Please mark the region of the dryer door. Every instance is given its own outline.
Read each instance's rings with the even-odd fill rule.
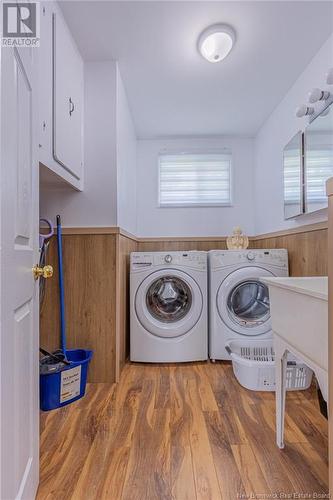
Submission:
[[[137,317],[144,328],[154,335],[165,338],[178,337],[187,333],[193,328],[198,321],[201,315],[203,306],[203,300],[201,291],[198,285],[194,279],[186,273],[178,270],[168,269],[157,271],[146,277],[138,289],[135,299],[135,306]]]
[[[268,287],[259,279],[265,277],[271,277],[275,275],[266,269],[255,267],[247,267],[238,270],[227,276],[220,286],[217,295],[217,308],[223,322],[231,329],[237,333],[251,336],[260,335],[266,333],[271,329],[269,297]]]

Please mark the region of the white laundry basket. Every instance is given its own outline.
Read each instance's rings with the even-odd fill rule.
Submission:
[[[234,374],[240,384],[248,389],[256,391],[275,391],[275,356],[272,340],[255,340],[239,340],[231,341],[225,346],[231,357]],[[287,377],[286,384],[287,390],[305,390],[311,386],[313,371],[304,364],[300,362],[292,355],[288,353],[287,370]]]

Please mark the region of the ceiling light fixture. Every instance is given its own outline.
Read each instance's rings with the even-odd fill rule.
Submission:
[[[235,31],[231,26],[224,24],[215,24],[204,30],[199,37],[198,42],[198,49],[201,55],[208,61],[212,63],[216,63],[222,61],[230,52],[236,40],[236,35]]]

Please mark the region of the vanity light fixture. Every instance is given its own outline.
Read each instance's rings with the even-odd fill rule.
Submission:
[[[329,85],[333,85],[333,68],[330,68],[330,69],[327,74],[326,83]]]
[[[309,116],[313,114],[315,110],[314,109],[313,107],[309,106],[308,106],[304,104],[304,105],[299,106],[296,111],[296,116],[299,118],[301,118],[305,116]]]
[[[201,55],[208,61],[212,63],[216,63],[222,61],[230,52],[236,40],[236,35],[235,31],[231,26],[224,24],[215,24],[205,29],[198,38],[198,49]]]
[[[309,94],[309,102],[311,103],[315,103],[319,101],[326,101],[330,96],[331,95],[330,92],[326,91],[324,91],[318,88],[315,88],[311,90]]]

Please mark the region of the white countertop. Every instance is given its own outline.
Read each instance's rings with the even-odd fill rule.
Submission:
[[[307,295],[323,300],[328,301],[328,279],[325,275],[325,277],[286,277],[262,278],[261,281],[265,283],[269,286],[274,286],[280,288],[282,288],[299,293]]]

